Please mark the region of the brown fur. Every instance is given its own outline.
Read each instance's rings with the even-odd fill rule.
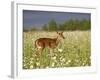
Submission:
[[[38,50],[38,53],[36,54],[41,55],[43,50],[45,50],[43,49],[47,47],[51,49],[52,49],[56,48],[59,43],[61,39],[59,38],[63,38],[64,40],[63,32],[59,33],[57,31],[58,36],[55,38],[40,38],[35,41],[35,46]]]

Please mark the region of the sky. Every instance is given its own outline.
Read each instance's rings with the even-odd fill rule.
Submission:
[[[65,21],[67,21],[71,19],[83,20],[84,19],[89,20],[91,17],[90,13],[78,13],[64,12],[58,12],[44,11],[39,11],[27,10],[23,10],[23,26],[24,28],[39,27],[43,26],[43,25],[48,23],[51,19],[54,19],[57,23],[61,23]]]

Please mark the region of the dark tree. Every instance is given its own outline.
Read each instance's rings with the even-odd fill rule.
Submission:
[[[53,18],[48,24],[48,30],[51,31],[56,31],[57,29],[57,24],[55,20]]]

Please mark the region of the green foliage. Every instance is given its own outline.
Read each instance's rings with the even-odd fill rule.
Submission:
[[[42,30],[47,31],[48,31],[47,23],[46,25],[45,23],[42,27]]]
[[[71,30],[69,31],[82,30],[90,30],[91,28],[91,21],[89,20],[84,20],[86,19],[80,20],[73,20],[73,19],[57,24],[56,21],[53,19],[51,19],[48,23],[43,25],[42,27],[41,25],[41,29],[38,29],[38,26],[37,28],[33,26],[34,27],[28,30],[29,29],[24,30],[26,29],[22,30],[25,32],[32,31],[40,31],[38,30],[45,31],[58,31],[56,30],[63,31],[67,31]]]
[[[76,30],[90,30],[91,29],[91,25],[90,20],[80,20],[82,21],[76,20],[71,20],[67,21],[62,24],[60,24],[59,29],[60,30],[73,30],[71,31]]]
[[[57,29],[57,25],[55,20],[53,19],[49,21],[51,22],[48,23],[48,30],[51,31],[56,31]]]
[[[76,67],[87,66],[91,66],[91,47],[90,42],[91,44],[90,35],[90,31],[64,31],[64,35],[65,39],[56,47],[58,48],[55,48],[54,52],[54,56],[50,57],[49,54],[49,49],[47,48],[45,48],[41,56],[42,57],[36,57],[36,53],[37,49],[36,49],[34,44],[35,40],[41,37],[48,37],[52,38],[52,35],[56,35],[56,33],[54,32],[49,32],[41,31],[43,32],[35,31],[31,31],[29,32],[24,32],[24,34],[23,41],[24,39],[23,48],[23,69],[29,69],[46,68],[50,68],[71,67]],[[62,49],[62,51],[57,50],[59,49]]]
[[[53,31],[58,30],[63,31],[72,30],[70,31],[79,30],[90,30],[91,28],[91,24],[90,20],[84,20],[86,19],[82,20],[72,20],[72,19],[64,22],[61,24],[57,24],[55,20],[53,18],[48,24],[43,26],[42,29],[42,30],[47,31]],[[48,25],[48,26],[47,27],[47,25]]]
[[[81,26],[82,31],[83,30],[86,30],[91,29],[91,24],[90,20],[88,21],[84,19],[84,20],[80,22]]]
[[[47,31],[56,31],[57,30],[64,31],[71,30],[69,31],[80,30],[90,30],[91,28],[91,24],[90,20],[84,20],[86,19],[80,20],[72,20],[72,19],[64,22],[60,24],[57,24],[55,20],[53,18],[48,24],[43,26],[42,29],[42,30]],[[47,25],[48,25],[48,26],[47,27]]]

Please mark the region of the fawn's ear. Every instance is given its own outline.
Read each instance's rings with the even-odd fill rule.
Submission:
[[[57,34],[60,34],[58,33],[60,32],[56,31]]]

